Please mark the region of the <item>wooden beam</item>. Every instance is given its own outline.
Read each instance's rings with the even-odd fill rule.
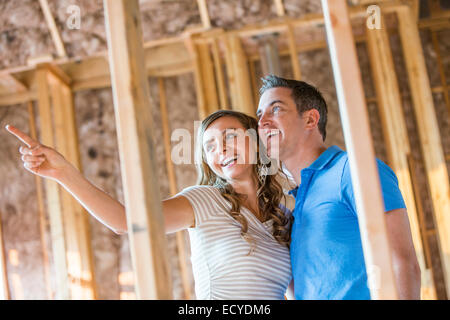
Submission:
[[[256,109],[253,100],[249,70],[246,56],[242,46],[240,38],[234,35],[232,35],[227,38],[228,44],[227,49],[229,56],[227,63],[228,70],[233,69],[229,74],[229,81],[234,89],[232,91],[236,96],[232,106],[234,110],[240,111],[248,114],[254,116]]]
[[[177,195],[178,191],[174,165],[171,156],[171,150],[170,127],[167,106],[167,100],[164,82],[164,78],[158,78],[159,93],[160,99],[160,110],[163,133],[166,167],[169,180],[169,187],[171,196]],[[176,232],[176,239],[178,255],[178,261],[179,261],[181,277],[184,294],[184,299],[190,299],[191,297],[190,283],[186,263],[185,234],[185,230]]]
[[[12,75],[6,72],[0,72],[0,87],[5,87],[7,88],[9,92],[18,93],[22,93],[27,91],[28,90],[26,86]]]
[[[200,84],[205,98],[206,116],[215,111],[219,110],[219,104],[214,70],[214,66],[210,52],[209,43],[199,43],[195,45],[197,52],[197,59]]]
[[[344,135],[347,148],[357,210],[362,243],[369,284],[371,299],[397,299],[398,295],[394,276],[385,221],[382,195],[369,126],[368,117],[361,77],[347,6],[345,0],[322,0],[325,24],[336,87]]]
[[[66,241],[68,270],[70,285],[71,298],[76,300],[85,299],[96,299],[96,286],[94,278],[94,269],[92,252],[90,238],[88,215],[79,203],[74,199],[70,193],[63,189],[60,192],[64,219],[64,229]],[[59,152],[71,163],[81,171],[78,141],[78,135],[76,127],[74,108],[72,95],[69,87],[52,73],[50,76],[50,84],[53,107],[53,114],[55,130],[56,146]]]
[[[436,55],[436,59],[438,66],[442,88],[444,90],[442,90],[444,97],[445,102],[447,107],[447,111],[450,116],[450,97],[449,95],[447,81],[442,61],[441,54],[437,32],[433,30],[431,30],[431,36],[434,50]]]
[[[70,299],[69,281],[68,268],[66,258],[66,248],[63,217],[61,206],[61,201],[60,188],[56,182],[49,179],[44,179],[46,193],[48,214],[49,216],[52,248],[52,252],[56,275],[56,299]],[[40,121],[40,142],[50,147],[55,148],[55,144],[53,126],[49,82],[49,71],[44,68],[40,68],[36,71],[37,93],[38,106]]]
[[[414,245],[421,270],[421,279],[422,299],[436,299],[436,294],[430,269],[426,269],[425,256],[422,241],[420,226],[418,218],[414,193],[408,162],[408,155],[410,152],[410,148],[407,129],[402,109],[402,102],[395,72],[395,68],[389,43],[389,36],[385,25],[383,16],[380,16],[381,25],[381,29],[367,29],[367,42],[370,61],[378,102],[384,138],[387,148],[386,148],[390,165],[398,177],[400,189],[404,197],[408,213]]]
[[[435,229],[429,230],[427,227],[426,219],[421,196],[423,192],[423,185],[418,181],[416,173],[417,167],[416,162],[410,153],[408,156],[408,162],[412,185],[413,187],[414,196],[418,217],[422,238],[425,260],[425,265],[430,271],[430,275],[433,281],[433,275],[434,271],[432,265],[432,260],[430,247],[429,240],[429,236],[432,231],[434,237]],[[436,287],[434,293],[436,296]],[[426,299],[426,295],[422,298]]]
[[[299,80],[301,80],[301,72],[300,65],[295,37],[295,31],[292,25],[287,25],[287,30],[289,46],[290,57],[294,75],[294,79]]]
[[[212,47],[213,58],[218,92],[220,104],[220,109],[229,109],[226,87],[224,79],[224,75],[222,67],[222,62],[217,38],[214,38],[211,43]]]
[[[285,16],[285,8],[283,2],[283,0],[274,0],[275,6],[276,8],[277,16],[281,17]]]
[[[200,15],[203,27],[206,29],[210,29],[211,27],[211,23],[206,2],[206,0],[197,0],[198,10],[199,8],[200,14]]]
[[[0,293],[0,300],[9,300],[10,298],[10,290],[8,281],[7,270],[7,259],[5,253],[5,247],[3,237],[2,221],[1,216],[1,212],[0,215],[0,288],[1,286]]]
[[[447,168],[441,142],[438,124],[436,117],[433,100],[420,38],[416,22],[409,7],[405,7],[397,11],[399,23],[399,28],[401,41],[405,59],[408,75],[409,84],[415,112],[417,126],[427,174],[433,206],[437,224],[445,282],[447,293],[450,293],[450,217],[448,213],[450,212],[450,189]]]
[[[54,18],[52,14],[47,0],[39,0],[40,5],[42,10],[50,32],[53,41],[57,52],[58,57],[65,57],[67,56],[62,39],[56,25]]]
[[[48,223],[45,215],[44,192],[42,186],[42,178],[37,175],[34,175],[35,179],[36,189],[36,193],[38,205],[40,238],[41,244],[43,265],[44,273],[44,277],[48,300],[53,300],[53,293],[51,285],[51,274],[49,260],[49,256],[47,248],[47,225]],[[36,126],[36,122],[34,112],[33,104],[30,100],[28,103],[29,127],[30,135],[33,139],[38,140]]]
[[[120,154],[131,256],[134,270],[136,295],[138,299],[169,299],[173,296],[170,276],[159,186],[154,156],[151,109],[147,77],[144,71],[144,51],[142,45],[142,33],[138,0],[104,0],[105,18],[113,94]]]

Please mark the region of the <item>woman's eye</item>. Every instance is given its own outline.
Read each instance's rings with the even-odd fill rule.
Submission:
[[[211,152],[213,150],[213,146],[211,145],[207,145],[205,148],[205,149],[207,152]]]
[[[226,135],[226,139],[228,139],[235,138],[237,136],[236,133],[230,133]]]

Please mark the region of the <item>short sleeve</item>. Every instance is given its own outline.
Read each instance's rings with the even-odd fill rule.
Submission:
[[[195,228],[200,226],[207,221],[216,213],[218,209],[217,199],[217,191],[214,187],[208,186],[194,186],[183,189],[177,196],[184,196],[190,203],[193,209],[195,218]]]
[[[393,170],[382,161],[378,159],[376,159],[382,192],[385,212],[406,207],[400,190],[398,184],[398,180]],[[342,199],[353,211],[356,215],[356,206],[350,172],[350,167],[347,159],[343,167],[343,170],[341,182],[341,195]]]

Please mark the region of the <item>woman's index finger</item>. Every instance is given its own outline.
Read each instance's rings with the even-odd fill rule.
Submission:
[[[9,132],[15,136],[24,143],[30,148],[33,148],[38,145],[38,142],[17,128],[13,126],[9,125],[7,125],[6,128]]]

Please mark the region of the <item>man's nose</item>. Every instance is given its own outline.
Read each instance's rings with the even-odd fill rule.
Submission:
[[[258,125],[259,127],[263,127],[269,123],[268,118],[265,114],[261,114],[261,115],[258,121]]]

